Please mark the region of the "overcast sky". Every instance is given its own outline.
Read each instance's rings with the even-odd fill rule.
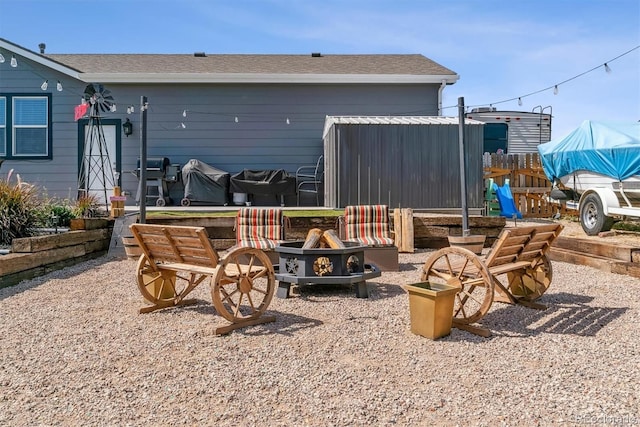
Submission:
[[[308,54],[312,52],[328,54],[419,53],[459,73],[460,81],[444,90],[444,115],[457,116],[457,98],[463,96],[467,106],[493,105],[501,110],[530,111],[542,108],[553,113],[552,138],[563,137],[586,119],[606,121],[640,121],[640,0],[458,0],[454,1],[410,0],[112,0],[105,1],[75,0],[0,0],[0,37],[34,51],[44,41],[47,53],[192,53],[200,50],[209,53],[277,53]],[[605,73],[604,62],[612,71]],[[558,94],[554,95],[553,88],[557,83]]]

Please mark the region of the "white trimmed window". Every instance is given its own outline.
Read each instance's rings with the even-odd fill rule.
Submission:
[[[50,95],[21,95],[8,95],[0,96],[0,156],[16,159],[37,158],[51,158],[51,124]]]

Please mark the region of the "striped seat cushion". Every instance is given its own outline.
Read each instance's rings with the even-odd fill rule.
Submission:
[[[357,206],[347,206],[345,209],[344,219],[345,223],[345,240],[353,241],[370,246],[386,246],[393,245],[394,241],[390,236],[389,208],[385,205],[361,205]]]
[[[237,245],[241,247],[251,247],[261,249],[274,249],[283,239],[283,210],[275,208],[243,208],[239,210],[236,220],[236,237]]]

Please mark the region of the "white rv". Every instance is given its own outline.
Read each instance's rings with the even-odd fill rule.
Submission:
[[[466,118],[477,120],[485,123],[484,132],[484,152],[493,153],[500,152],[513,154],[528,153],[536,153],[538,144],[549,142],[551,138],[551,126],[552,114],[543,112],[552,108],[550,107],[535,107],[541,112],[503,111],[499,111],[494,107],[473,108],[470,113],[465,114]]]

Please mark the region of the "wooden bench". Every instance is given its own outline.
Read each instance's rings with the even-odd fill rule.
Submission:
[[[223,334],[240,327],[275,321],[275,316],[263,316],[273,296],[275,289],[275,272],[269,259],[261,249],[251,248],[238,248],[229,252],[224,258],[220,258],[217,252],[212,246],[205,228],[198,227],[133,224],[130,228],[142,252],[137,264],[136,277],[138,287],[142,295],[151,305],[140,309],[140,313],[146,313],[163,308],[193,303],[197,300],[184,298],[204,280],[209,279],[213,305],[218,313],[232,324],[214,329],[216,334]]]
[[[346,206],[344,215],[339,218],[341,238],[346,241],[356,242],[367,247],[364,255],[366,263],[375,264],[382,271],[399,271],[398,254],[398,249],[394,244],[394,240],[391,236],[389,210],[387,205],[355,205],[353,206]]]
[[[421,280],[452,285],[459,288],[453,310],[453,326],[484,336],[491,335],[488,329],[472,325],[483,317],[489,310],[493,301],[524,305],[532,308],[547,309],[544,305],[535,302],[548,288],[552,280],[552,267],[548,255],[551,245],[561,232],[563,227],[559,224],[543,224],[541,225],[507,228],[503,229],[486,256],[479,256],[467,249],[456,247],[443,248],[431,254],[423,266]]]

